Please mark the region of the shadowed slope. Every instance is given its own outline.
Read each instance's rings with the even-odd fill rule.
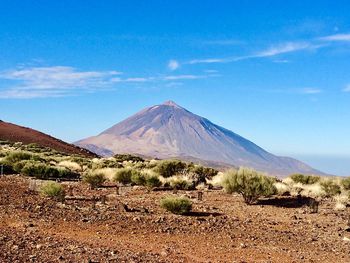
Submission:
[[[28,128],[20,126],[10,123],[0,121],[0,140],[14,142],[21,142],[25,144],[35,143],[40,146],[44,147],[48,147],[55,150],[69,154],[76,154],[83,155],[89,157],[95,157],[97,155],[87,150],[65,142],[60,140],[38,131]]]

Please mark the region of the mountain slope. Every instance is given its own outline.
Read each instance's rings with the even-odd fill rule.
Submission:
[[[96,154],[87,150],[71,144],[65,142],[33,129],[28,128],[5,122],[0,120],[0,140],[4,141],[17,142],[21,142],[25,144],[35,143],[40,146],[44,147],[48,147],[55,150],[69,154],[77,154],[89,157],[96,157]]]
[[[275,156],[250,141],[231,131],[221,127],[200,116],[196,115],[181,107],[172,101],[169,101],[162,104],[147,108],[106,130],[100,134],[77,142],[77,145],[93,150],[93,147],[99,149],[99,154],[106,150],[116,153],[132,153],[161,158],[180,157],[191,157],[204,160],[221,162],[237,166],[243,166],[252,167],[256,169],[278,175],[286,175],[294,172],[313,173],[322,173],[302,163],[291,158]]]

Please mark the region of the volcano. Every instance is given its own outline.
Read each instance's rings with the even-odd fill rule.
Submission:
[[[192,113],[171,100],[164,103],[147,108],[126,119],[104,131],[98,135],[81,140],[75,143],[77,145],[93,151],[98,154],[107,156],[119,153],[129,153],[164,159],[167,158],[176,158],[186,160],[202,160],[208,162],[215,162],[239,167],[240,166],[249,167],[275,175],[287,175],[293,173],[322,174],[323,173],[293,158],[277,156],[270,153],[250,141],[231,131],[215,124],[207,119]]]

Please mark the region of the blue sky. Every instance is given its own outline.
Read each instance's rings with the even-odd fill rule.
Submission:
[[[310,1],[87,1],[13,1],[2,0],[0,4],[0,119],[34,128],[70,142],[96,134],[143,108],[171,99],[186,108],[253,141],[272,153],[296,157],[324,171],[344,175],[350,175],[350,14],[350,2],[344,1]]]

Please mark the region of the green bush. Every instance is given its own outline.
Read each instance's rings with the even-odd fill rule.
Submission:
[[[123,167],[122,164],[121,164],[114,160],[106,159],[100,159],[99,162],[95,163],[93,162],[91,165],[91,167],[94,171],[95,169],[112,168],[121,168]]]
[[[218,174],[218,171],[212,168],[204,167],[200,165],[197,166],[193,166],[195,167],[191,168],[191,171],[197,175],[198,175],[198,183],[205,183],[206,181],[206,179],[213,179],[211,178]]]
[[[33,159],[32,158],[33,156],[34,155],[27,152],[19,151],[15,151],[17,152],[12,152],[8,154],[5,158],[5,162],[12,165],[20,161],[27,160]]]
[[[127,161],[138,162],[144,162],[144,159],[140,157],[129,154],[118,154],[114,155],[114,158],[119,162]]]
[[[40,193],[45,196],[55,199],[60,200],[64,199],[64,195],[65,195],[64,189],[62,185],[58,183],[54,182],[46,182],[48,183],[44,183],[40,188]]]
[[[13,164],[13,166],[12,166],[14,171],[18,173],[21,173],[22,170],[25,165],[27,164],[28,160],[21,160],[23,161],[19,161]]]
[[[182,179],[175,179],[171,181],[170,182],[170,186],[175,189],[180,190],[194,190],[195,188],[195,184],[193,183],[191,183],[186,180]]]
[[[169,211],[172,213],[182,215],[190,212],[192,208],[192,204],[190,200],[188,198],[184,197],[177,197],[167,196],[169,197],[162,198],[160,202],[160,206],[168,211]]]
[[[160,161],[155,168],[155,171],[160,175],[166,178],[175,175],[180,172],[187,168],[187,164],[178,160],[163,160],[165,161]]]
[[[35,177],[39,179],[60,178],[78,178],[80,174],[73,172],[68,169],[64,168],[60,168],[52,166],[47,165],[39,162],[31,161],[27,161],[21,170],[21,173],[28,176]],[[21,166],[18,163],[19,167]]]
[[[47,172],[48,166],[47,166],[44,164],[36,162],[27,162],[23,168],[22,167],[21,173],[25,175],[35,177],[39,179],[46,179],[48,178],[48,174]]]
[[[139,172],[139,171],[129,168],[122,168],[117,170],[114,177],[114,181],[124,184],[128,184],[132,183],[132,177],[133,175],[138,176]]]
[[[102,186],[106,179],[104,175],[105,174],[99,173],[89,173],[85,175],[84,175],[82,179],[83,179],[83,182],[85,182],[89,184],[92,189],[98,188],[98,187]]]
[[[78,163],[81,167],[91,165],[91,160],[87,158],[78,156],[74,156],[70,158],[70,161]]]
[[[299,174],[294,174],[289,177],[296,183],[308,184],[312,184],[317,183],[320,179],[320,177],[318,176],[307,175]]]
[[[150,177],[146,177],[146,181],[145,183],[146,187],[152,189],[150,188],[159,187],[163,184],[162,183],[157,176],[148,176]]]
[[[322,181],[320,184],[322,188],[325,192],[326,193],[326,197],[331,197],[337,195],[341,193],[341,187],[332,180],[330,179],[329,179]]]
[[[58,172],[58,178],[73,178],[78,179],[80,177],[79,173],[74,172],[67,168],[57,167],[51,167],[49,168],[56,169]]]
[[[254,170],[245,168],[241,168],[238,170],[231,170],[225,173],[222,185],[227,193],[238,193],[243,196],[244,200],[247,204],[251,204],[255,202],[258,198],[263,197],[267,197],[273,195],[278,191],[274,185],[275,180],[272,178],[264,175]]]
[[[348,177],[343,179],[342,179],[341,183],[344,189],[346,190],[350,190],[350,177]]]
[[[144,175],[140,172],[136,170],[135,169],[132,173],[131,178],[131,182],[136,185],[145,185],[146,183],[146,179]]]

